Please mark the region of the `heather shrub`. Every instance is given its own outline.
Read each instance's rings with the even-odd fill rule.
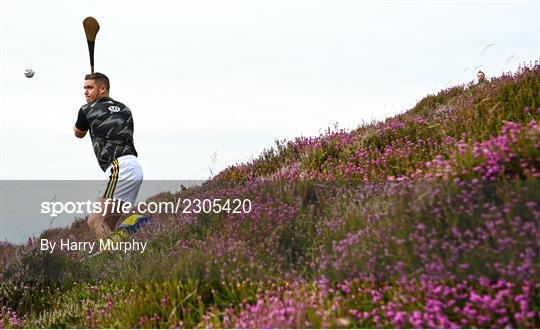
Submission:
[[[235,328],[357,327],[438,328],[536,328],[540,326],[540,254],[540,198],[538,182],[540,175],[540,66],[536,64],[491,80],[489,84],[452,87],[422,99],[413,109],[380,122],[363,124],[355,130],[329,129],[316,137],[302,137],[289,141],[279,140],[253,161],[229,167],[201,185],[177,193],[165,192],[152,197],[151,201],[175,201],[181,199],[250,199],[251,212],[190,213],[156,214],[152,223],[130,237],[148,243],[146,253],[105,253],[80,261],[78,253],[44,255],[27,246],[0,245],[1,285],[0,327],[212,327]],[[81,219],[68,228],[48,231],[41,236],[58,239],[64,236],[84,238],[88,231]]]
[[[70,287],[74,282],[87,280],[90,274],[87,268],[86,268],[70,258],[63,253],[56,251],[52,253],[47,252],[43,252],[36,248],[32,248],[16,258],[6,265],[2,272],[2,284],[0,284],[0,303],[4,306],[15,309],[21,314],[32,312],[35,313],[50,306],[51,300],[50,300],[54,293],[64,288]]]

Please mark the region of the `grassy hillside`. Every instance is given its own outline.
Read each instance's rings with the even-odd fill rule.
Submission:
[[[252,162],[229,167],[204,185],[174,194],[164,192],[151,198],[156,201],[173,201],[178,198],[249,199],[253,205],[250,213],[154,214],[155,221],[132,237],[149,242],[145,254],[107,253],[81,261],[78,253],[40,253],[37,239],[30,240],[26,246],[0,245],[0,327],[417,327],[540,327],[540,138],[540,65],[534,64],[480,86],[457,86],[423,98],[413,109],[381,122],[364,125],[352,131],[329,130],[321,136],[278,142]],[[69,227],[46,231],[40,237],[92,240],[83,218]]]

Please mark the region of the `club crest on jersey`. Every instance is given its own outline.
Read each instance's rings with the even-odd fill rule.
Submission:
[[[120,107],[116,106],[109,106],[108,109],[109,110],[112,112],[119,112],[121,110]]]

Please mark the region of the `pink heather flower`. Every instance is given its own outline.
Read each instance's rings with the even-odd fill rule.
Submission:
[[[459,153],[462,154],[467,150],[468,150],[469,146],[467,143],[461,142],[457,144],[456,145],[456,146],[458,150]]]
[[[459,266],[461,270],[467,270],[469,268],[469,264],[467,263],[462,263],[464,264],[460,264]]]
[[[161,304],[162,308],[166,309],[169,305],[169,300],[168,296],[164,296],[161,300]]]
[[[403,312],[397,312],[394,317],[393,321],[396,326],[399,327],[403,327],[404,323],[404,317],[405,313]]]
[[[528,114],[530,111],[530,106],[529,108],[528,106],[524,108],[523,111],[524,113]]]

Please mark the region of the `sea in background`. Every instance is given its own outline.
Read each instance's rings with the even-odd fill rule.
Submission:
[[[42,213],[42,203],[47,202],[95,202],[98,196],[102,196],[107,182],[92,180],[1,180],[0,185],[0,241],[6,241],[12,243],[24,243],[31,237],[38,236],[46,229],[68,226],[78,218],[85,217],[87,213],[76,214],[62,213],[55,216],[48,214]],[[147,180],[142,183],[138,195],[137,202],[145,201],[146,199],[162,192],[169,192],[173,193],[181,191],[182,187],[190,187],[202,184],[202,180]]]

